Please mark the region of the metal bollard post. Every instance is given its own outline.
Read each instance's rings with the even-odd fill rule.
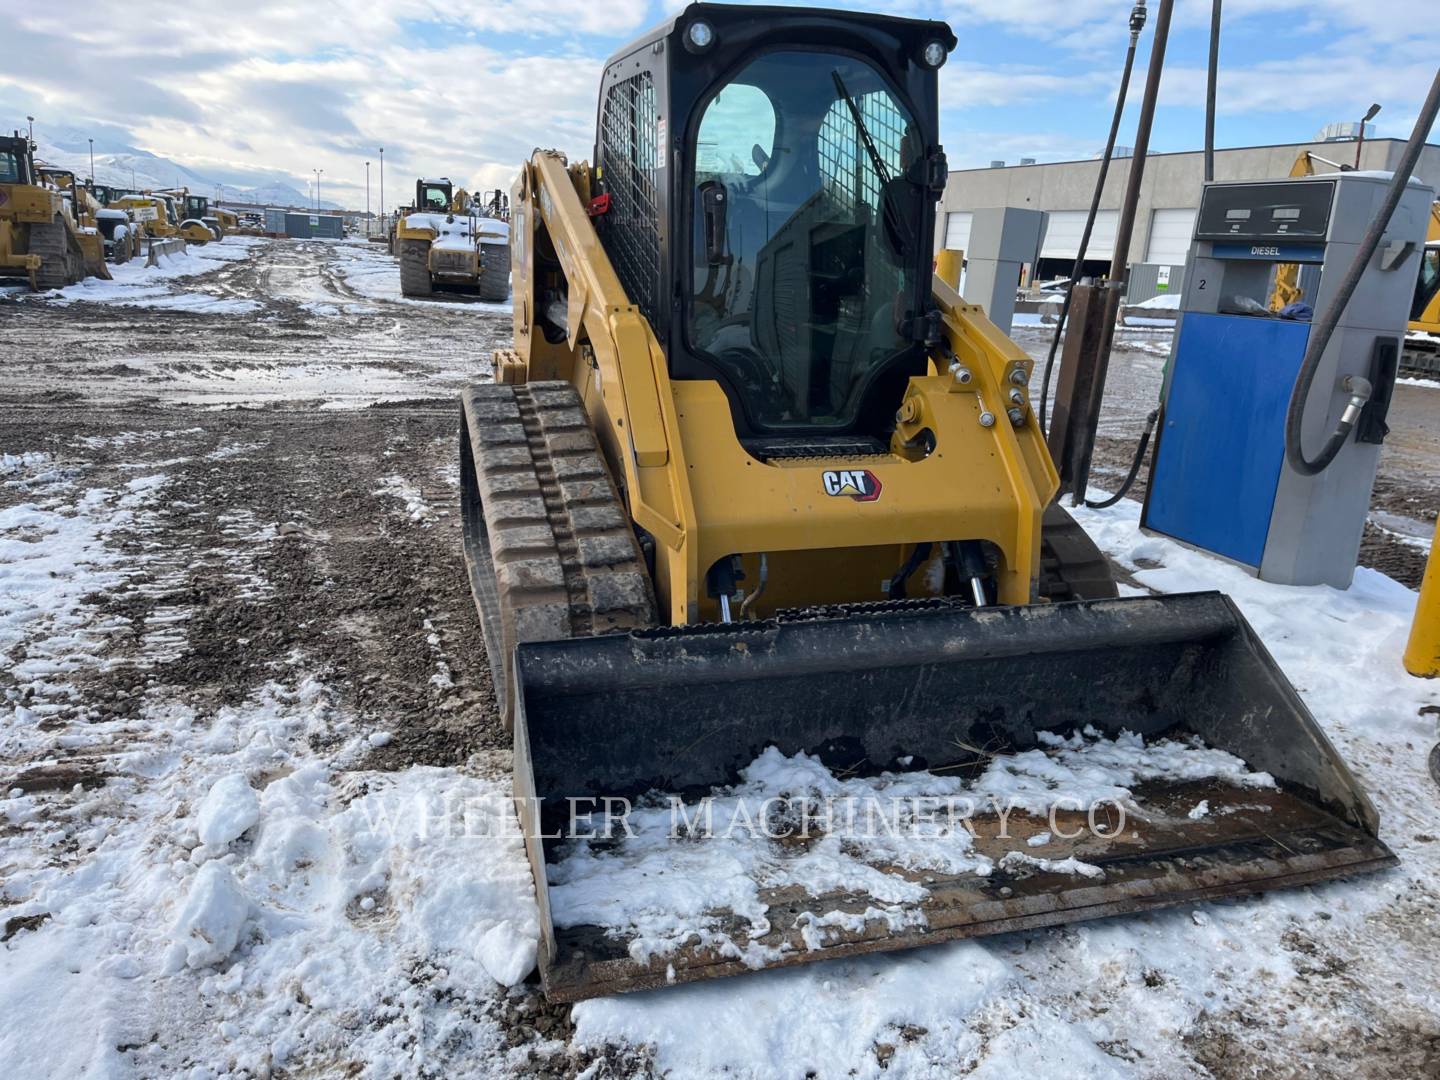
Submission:
[[[956,249],[942,249],[936,253],[935,272],[945,283],[958,292],[960,276],[963,263],[963,252]]]
[[[1418,677],[1440,677],[1440,519],[1437,519],[1437,527],[1420,590],[1415,616],[1404,659],[1405,670]]]

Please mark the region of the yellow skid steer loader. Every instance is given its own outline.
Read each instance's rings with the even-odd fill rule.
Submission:
[[[1054,500],[1058,481],[1029,400],[1032,359],[932,273],[935,206],[947,173],[938,138],[938,71],[957,40],[944,23],[829,10],[695,4],[615,56],[602,76],[593,167],[538,150],[523,167],[511,196],[514,347],[495,356],[495,380],[464,392],[460,443],[465,552],[499,700],[514,733],[516,796],[542,912],[541,979],[551,999],[569,1000],[775,966],[1067,922],[1321,880],[1392,865],[1371,803],[1232,602],[1217,593],[1119,599],[1105,559]],[[816,790],[996,792],[1024,781],[1059,799],[1061,765],[1164,753],[1234,762],[1240,771],[1139,767],[1124,781],[1127,822],[1083,829],[1089,797],[1046,819],[1033,806],[1009,818],[876,846],[849,834],[761,838],[748,902],[666,913],[665,897],[694,896],[707,837],[685,829],[640,860],[633,887],[593,888],[636,854],[626,829],[596,842],[596,820],[666,807],[692,824],[704,798],[739,800],[776,761],[830,776]],[[821,854],[863,865],[851,878],[808,873]],[[610,917],[660,896],[638,919]]]

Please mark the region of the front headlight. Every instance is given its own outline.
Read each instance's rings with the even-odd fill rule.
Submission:
[[[925,45],[922,56],[924,62],[927,66],[937,69],[944,64],[948,56],[948,52],[944,44],[938,40],[933,40]]]
[[[709,49],[715,40],[715,33],[713,27],[706,21],[702,19],[695,19],[686,29],[684,38],[686,47],[691,52],[702,52]]]

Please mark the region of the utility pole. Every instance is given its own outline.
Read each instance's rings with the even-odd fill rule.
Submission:
[[[380,219],[383,227],[385,216],[384,183],[384,149],[382,145],[379,149],[379,171],[380,189],[379,193],[380,201]]]
[[[90,170],[90,179],[93,187],[95,180],[93,138],[89,138]]]
[[[324,169],[314,169],[315,177],[314,197],[315,209],[318,211],[320,207],[320,177]]]
[[[368,237],[370,230],[370,163],[367,159],[365,163],[366,187],[366,232]]]

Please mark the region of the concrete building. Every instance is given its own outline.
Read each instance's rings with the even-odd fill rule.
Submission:
[[[1032,280],[1069,276],[1101,164],[1098,159],[950,171],[937,220],[938,245],[965,251],[968,244],[972,211],[983,208],[1010,206],[1045,211],[1048,218]],[[1147,159],[1129,256],[1131,275],[1130,302],[1135,303],[1167,291],[1178,295],[1203,183],[1203,153],[1195,152],[1153,154]],[[1299,155],[1306,150],[1335,163],[1355,164],[1355,141],[1294,143],[1215,151],[1216,180],[1266,179],[1287,176]],[[1119,209],[1133,159],[1127,156],[1112,159],[1087,255],[1085,273],[1104,274],[1112,258]],[[1368,138],[1361,146],[1361,169],[1392,171],[1404,149],[1404,140]],[[1440,190],[1440,145],[1426,145],[1414,174],[1424,183]],[[1335,171],[1331,166],[1315,161],[1316,172]]]

